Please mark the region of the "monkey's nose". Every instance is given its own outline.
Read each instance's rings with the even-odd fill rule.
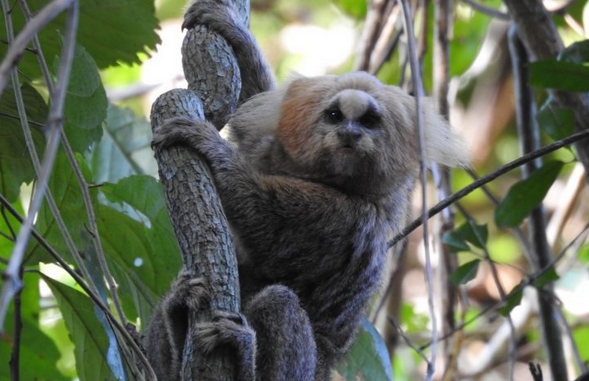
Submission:
[[[344,146],[344,147],[348,147],[352,148],[356,146],[362,135],[357,129],[352,127],[353,128],[347,128],[338,130],[337,133],[338,137]]]

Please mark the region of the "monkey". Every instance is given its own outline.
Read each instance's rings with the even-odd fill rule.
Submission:
[[[205,353],[221,346],[234,347],[238,361],[238,380],[326,381],[330,379],[334,365],[349,349],[369,300],[378,288],[391,234],[399,233],[407,216],[411,197],[419,172],[420,157],[414,98],[399,88],[384,84],[368,73],[361,72],[313,77],[296,76],[276,87],[268,65],[255,40],[228,0],[199,0],[188,7],[183,27],[190,28],[199,23],[223,37],[233,49],[241,72],[243,85],[239,106],[228,121],[229,139],[225,140],[211,123],[178,118],[168,121],[154,133],[152,145],[156,151],[180,143],[200,153],[208,164],[236,244],[241,294],[241,315],[218,311],[210,322],[201,324],[193,338],[197,347]],[[177,380],[187,328],[187,312],[205,304],[211,292],[201,279],[191,279],[186,272],[182,272],[156,308],[146,335],[147,354],[160,380]],[[468,166],[468,155],[463,140],[451,130],[446,120],[426,101],[424,115],[426,161],[451,166]]]

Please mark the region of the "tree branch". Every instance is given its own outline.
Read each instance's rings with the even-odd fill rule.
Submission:
[[[188,335],[184,349],[181,373],[181,380],[232,380],[234,373],[233,357],[227,352],[217,351],[209,357],[195,352],[193,336],[198,322],[209,320],[213,310],[239,311],[240,301],[236,256],[227,221],[206,164],[197,153],[185,147],[176,146],[156,152],[156,157],[169,211],[174,229],[181,248],[184,266],[196,277],[202,277],[211,286],[212,296],[209,308],[202,311],[190,311]],[[153,105],[151,114],[152,126],[154,131],[170,119],[182,116],[195,120],[209,120],[220,130],[237,106],[241,83],[239,69],[231,48],[222,38],[200,24],[188,31],[182,46],[183,64],[189,90],[173,90],[160,96]],[[243,20],[247,23],[247,1],[238,0],[236,6],[243,11]]]

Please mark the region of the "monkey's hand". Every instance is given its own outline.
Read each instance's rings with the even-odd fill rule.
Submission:
[[[197,0],[192,3],[186,11],[182,27],[190,29],[198,25],[202,25],[223,37],[233,49],[240,69],[242,88],[240,96],[240,103],[261,92],[267,91],[274,88],[274,80],[270,69],[254,37],[247,28],[243,18],[236,9],[231,1],[223,0]]]
[[[242,314],[225,311],[214,311],[212,321],[197,324],[196,336],[194,338],[197,350],[205,354],[209,354],[219,348],[229,346],[236,350],[239,375],[236,379],[243,381],[254,381],[255,377],[255,358],[256,348],[255,332]]]
[[[160,150],[177,144],[184,145],[195,150],[202,155],[208,162],[213,171],[224,162],[234,157],[235,153],[234,149],[226,140],[221,137],[216,129],[211,123],[200,121],[194,121],[183,117],[173,118],[168,120],[154,132],[152,143],[153,150]]]

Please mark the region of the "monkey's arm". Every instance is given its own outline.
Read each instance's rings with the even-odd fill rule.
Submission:
[[[273,244],[282,249],[270,256],[288,256],[290,252],[284,250],[284,242],[324,242],[329,244],[324,237],[334,238],[341,237],[342,244],[349,240],[348,234],[353,231],[354,220],[351,216],[347,197],[328,187],[294,178],[279,176],[269,176],[259,173],[230,143],[223,139],[212,125],[206,122],[195,122],[185,119],[175,119],[168,122],[155,133],[152,145],[157,149],[176,144],[184,144],[196,150],[205,157],[211,170],[225,211],[231,224],[240,234],[240,240],[247,239],[251,245],[257,245],[261,247],[249,247],[248,251],[259,252],[272,250]]]
[[[254,37],[244,24],[243,20],[230,2],[226,0],[197,0],[190,5],[185,14],[183,28],[192,28],[197,25],[203,25],[222,36],[229,44],[233,48],[240,70],[242,85],[239,101],[239,105],[256,94],[273,89],[275,85],[272,73]]]

